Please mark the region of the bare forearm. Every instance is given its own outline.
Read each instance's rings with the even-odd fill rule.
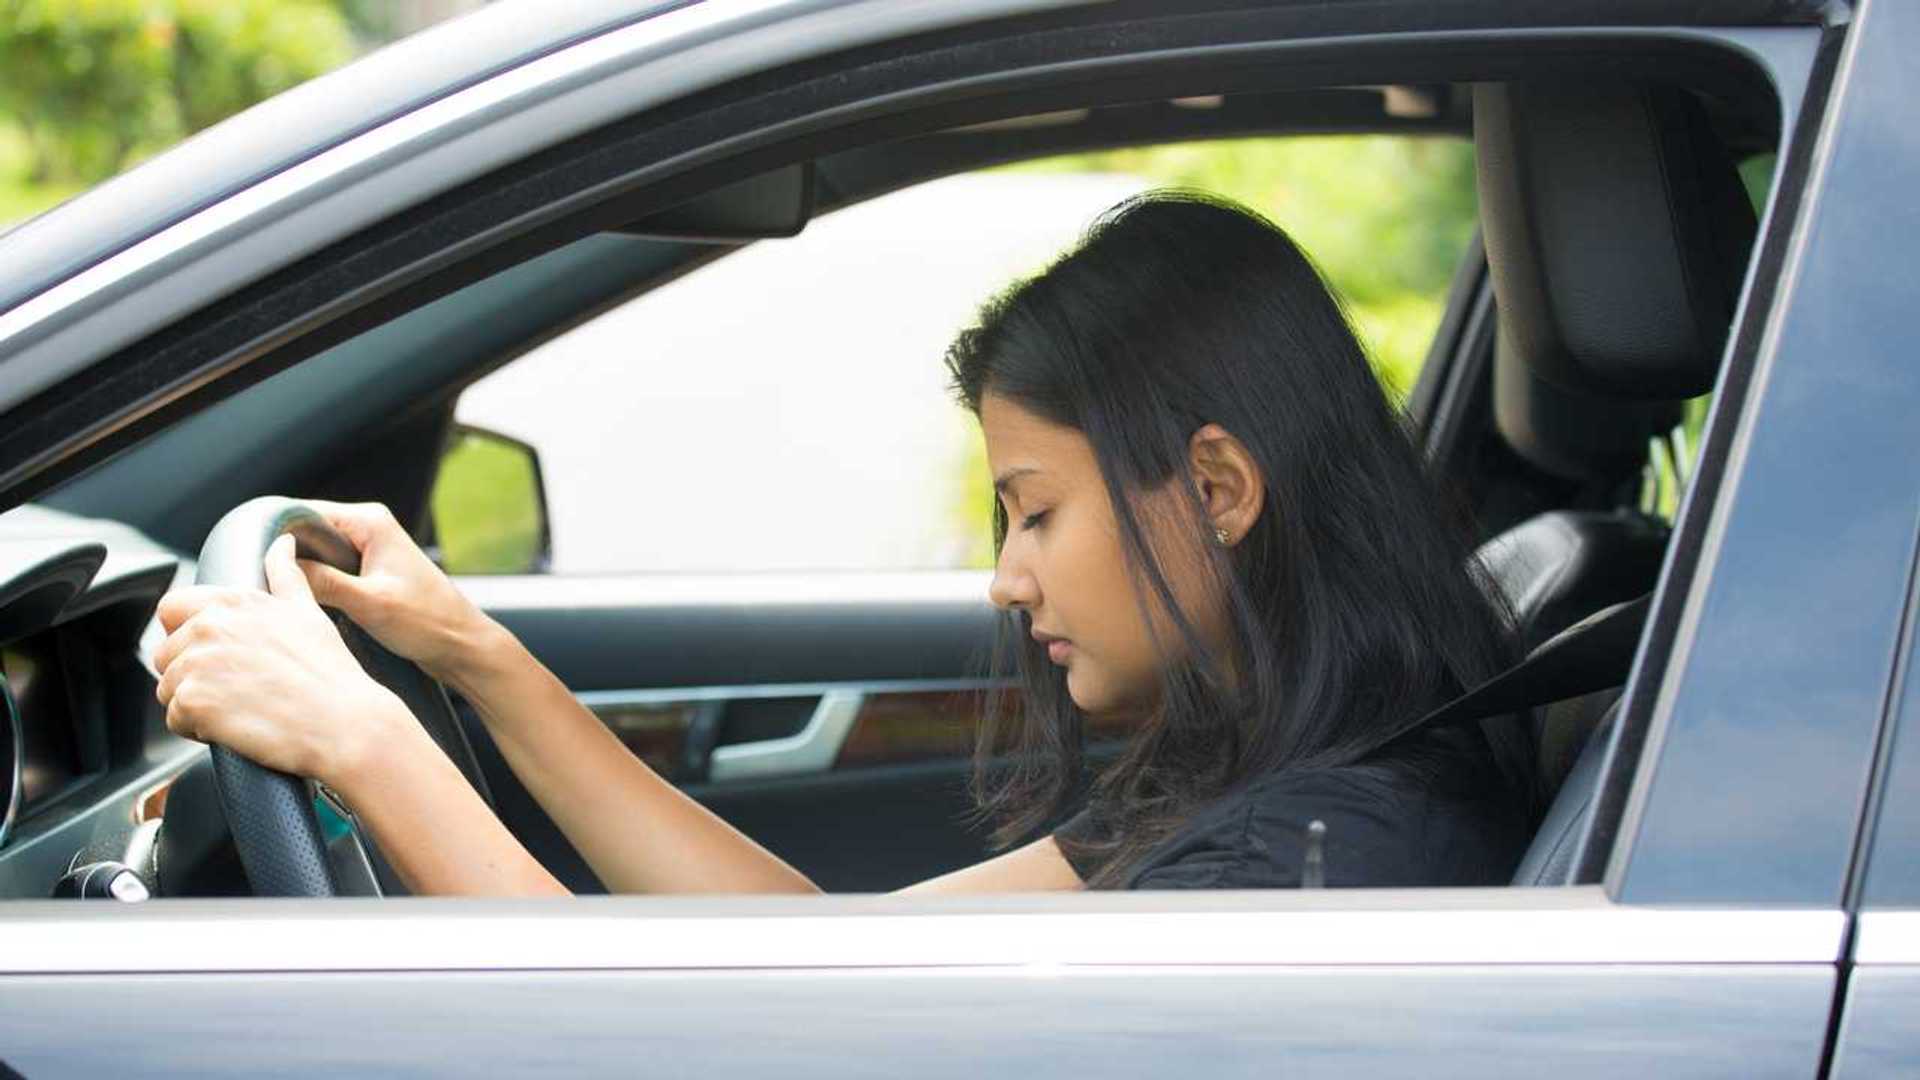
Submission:
[[[475,705],[509,766],[611,891],[705,893],[817,892],[805,877],[672,786],[639,760],[509,633],[496,626],[484,632],[460,671],[446,673],[450,684]]]
[[[385,857],[414,895],[562,896],[568,892],[503,826],[469,783],[396,698],[366,721],[365,737],[327,782],[344,796]]]

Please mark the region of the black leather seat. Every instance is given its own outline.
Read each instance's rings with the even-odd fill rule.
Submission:
[[[1600,714],[1601,718],[1586,740],[1515,872],[1513,883],[1517,885],[1563,885],[1572,883],[1581,840],[1591,813],[1593,798],[1598,789],[1607,748],[1617,719],[1618,703],[1617,699]]]
[[[1531,650],[1596,610],[1640,596],[1654,588],[1669,533],[1664,523],[1636,512],[1622,512],[1552,511],[1530,519],[1483,544],[1478,555],[1511,604],[1523,649]]]
[[[1475,88],[1474,115],[1483,233],[1498,310],[1494,382],[1494,421],[1508,445],[1543,471],[1579,479],[1636,476],[1650,438],[1678,423],[1681,401],[1712,387],[1754,232],[1754,217],[1731,160],[1718,145],[1696,100],[1676,89],[1590,82],[1487,84]],[[1543,513],[1489,541],[1481,555],[1514,606],[1521,638],[1530,648],[1597,609],[1651,591],[1664,556],[1665,526],[1632,511]],[[1549,705],[1542,734],[1541,780],[1553,803],[1515,877],[1515,884],[1567,884],[1598,782],[1617,690]]]
[[[1597,610],[1641,596],[1654,589],[1669,533],[1664,523],[1633,511],[1599,512],[1553,511],[1534,517],[1485,543],[1478,554],[1512,606],[1517,637],[1528,652]],[[1605,691],[1553,703],[1537,711],[1535,776],[1541,791],[1550,795],[1559,791],[1603,714],[1618,699],[1618,691]]]

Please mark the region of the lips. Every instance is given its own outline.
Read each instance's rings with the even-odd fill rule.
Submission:
[[[1056,664],[1064,664],[1072,652],[1072,644],[1070,640],[1036,630],[1031,633],[1033,638],[1044,646],[1051,661]]]

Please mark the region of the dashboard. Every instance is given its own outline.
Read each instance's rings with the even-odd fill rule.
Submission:
[[[104,733],[97,715],[75,714],[70,679],[85,679],[85,673],[62,661],[56,635],[47,633],[0,649],[0,670],[11,705],[17,776],[9,809],[29,819],[52,800],[105,769]],[[77,722],[86,719],[84,728]]]
[[[192,574],[191,562],[124,525],[27,505],[0,514],[0,726],[0,799],[0,898],[46,898],[75,867],[108,860],[138,867],[151,865],[168,783],[206,756],[203,747],[167,732],[148,656],[161,635],[152,614],[163,593]]]

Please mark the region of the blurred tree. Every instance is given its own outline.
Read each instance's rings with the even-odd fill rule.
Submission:
[[[350,23],[356,37],[366,46],[384,44],[482,6],[488,0],[336,0],[337,6]]]
[[[183,134],[195,132],[350,60],[355,49],[346,19],[329,0],[174,0],[177,29],[171,90]]]
[[[167,124],[169,109],[165,89],[171,66],[174,26],[170,18],[143,0],[0,0],[0,110],[19,128],[27,145],[27,180],[31,183],[111,175],[134,148]]]
[[[154,151],[348,59],[353,45],[346,21],[329,0],[0,0],[0,115],[20,132],[27,147],[24,179],[29,184],[94,182],[120,171],[133,157]]]
[[[1410,392],[1442,309],[1446,288],[1475,228],[1477,213],[1473,146],[1465,139],[1390,135],[1288,137],[1174,144],[1064,156],[1011,168],[1055,172],[1115,172],[1136,175],[1158,186],[1191,188],[1225,196],[1255,209],[1283,227],[1307,252],[1342,300],[1387,387],[1399,398]]]

